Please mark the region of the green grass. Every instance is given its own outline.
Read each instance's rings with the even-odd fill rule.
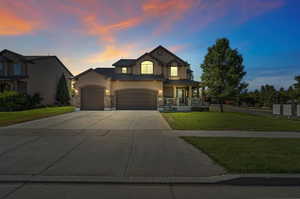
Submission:
[[[65,106],[67,107],[54,107],[35,109],[23,111],[11,112],[0,112],[0,126],[7,126],[9,125],[27,121],[43,118],[57,115],[65,113],[72,112],[76,109],[75,108],[70,106]]]
[[[211,138],[187,137],[183,137],[183,139],[210,156],[214,160],[225,168],[230,173],[300,173],[300,139],[280,138],[281,139],[273,138],[275,139],[265,138]]]
[[[224,112],[226,113],[214,112],[190,112],[186,113],[162,113],[172,128],[178,130],[237,130],[260,131],[300,131],[300,120],[291,120],[284,118],[277,118],[269,116],[259,116],[242,113],[232,113]]]

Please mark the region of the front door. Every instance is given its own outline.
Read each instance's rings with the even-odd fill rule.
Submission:
[[[179,104],[181,105],[185,105],[186,103],[186,95],[187,93],[185,88],[177,88],[177,96],[179,100]]]

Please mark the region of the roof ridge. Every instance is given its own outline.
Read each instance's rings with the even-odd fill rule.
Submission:
[[[151,54],[156,50],[160,48],[161,48],[169,53],[173,56],[178,59],[182,62],[188,65],[190,65],[188,63],[174,53],[169,50],[165,47],[161,45],[159,45],[159,46],[155,48],[151,51],[150,50],[150,54]]]

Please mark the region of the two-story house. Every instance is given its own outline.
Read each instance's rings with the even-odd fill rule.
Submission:
[[[70,85],[71,85],[72,74],[60,60],[55,56],[24,56],[8,50],[4,50],[0,52],[0,93],[7,90],[13,90],[21,93],[25,93],[31,95],[38,93],[43,99],[42,103],[46,105],[50,105],[55,103],[55,99],[57,86],[59,80],[64,73],[66,78]]]
[[[162,46],[159,46],[150,52],[143,55],[136,59],[122,59],[113,64],[114,68],[102,68],[90,69],[74,77],[74,87],[78,96],[74,103],[83,110],[102,110],[106,109],[129,110],[153,110],[167,106],[181,106],[192,107],[192,97],[199,98],[199,82],[193,80],[193,72],[190,68],[189,64]]]

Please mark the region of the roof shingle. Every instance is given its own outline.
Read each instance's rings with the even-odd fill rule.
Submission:
[[[113,64],[113,66],[121,67],[125,67],[132,66],[136,63],[136,59],[120,59],[120,60]]]

